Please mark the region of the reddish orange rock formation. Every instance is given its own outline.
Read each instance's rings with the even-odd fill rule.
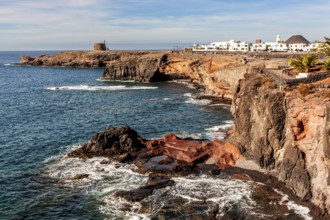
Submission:
[[[213,142],[207,141],[186,140],[178,137],[173,134],[167,134],[162,139],[148,141],[144,144],[146,144],[148,149],[153,152],[157,154],[163,154],[181,161],[184,161],[188,163],[194,163],[200,161],[204,161],[212,156],[214,158],[219,168],[223,169],[227,166],[233,166],[240,157],[241,155],[239,149],[234,145],[230,143],[223,143],[215,138]]]
[[[148,141],[145,143],[150,151],[169,156],[188,163],[194,163],[195,161],[209,158],[212,153],[213,145],[210,141],[202,141],[188,140],[182,139],[178,137],[173,134],[166,134],[162,139]]]
[[[235,165],[236,161],[241,157],[241,154],[239,148],[233,144],[227,142],[224,144],[221,143],[218,139],[214,139],[213,143],[214,147],[212,156],[215,160],[217,165],[222,169],[229,165],[231,166]]]

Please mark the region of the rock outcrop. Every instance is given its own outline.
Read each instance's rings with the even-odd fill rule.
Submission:
[[[162,51],[114,51],[67,51],[52,55],[42,55],[36,58],[24,56],[21,57],[20,65],[47,66],[76,67],[91,68],[102,67],[104,69],[103,79],[110,80],[129,80],[141,82],[152,82],[183,79],[188,79],[204,88],[205,95],[221,96],[225,98],[232,98],[233,92],[237,85],[238,80],[242,78],[245,72],[249,72],[254,67],[276,67],[285,65],[287,59],[278,59],[266,60],[254,57],[250,57],[246,60],[246,55],[238,54],[196,54],[180,52]],[[245,63],[240,62],[244,57]]]
[[[109,126],[105,131],[95,135],[91,141],[68,155],[70,157],[83,157],[104,156],[116,161],[134,164],[139,168],[135,171],[149,175],[148,181],[136,188],[125,190],[119,190],[114,193],[114,197],[124,198],[127,202],[120,207],[121,212],[131,211],[133,207],[130,202],[139,202],[141,206],[139,213],[147,213],[152,218],[168,218],[179,219],[194,215],[196,219],[247,219],[254,218],[261,213],[280,219],[284,216],[294,219],[299,219],[299,214],[290,211],[282,201],[284,196],[279,191],[284,193],[295,201],[296,199],[286,187],[274,177],[267,175],[258,172],[230,166],[241,156],[239,150],[234,144],[224,143],[220,140],[209,141],[205,140],[181,139],[173,134],[169,134],[158,140],[144,140],[133,130],[126,126],[116,128]],[[236,182],[234,180],[247,181],[255,181],[263,183],[251,188],[251,197],[257,205],[258,213],[251,212],[233,201],[227,203],[223,197],[225,206],[219,204],[208,191],[207,187],[212,187],[213,182],[218,180],[220,184]],[[172,193],[172,190],[178,188],[183,175],[199,186],[206,189],[205,195],[198,195],[194,200],[176,193]],[[69,179],[62,180],[62,184],[71,181],[88,178],[88,174],[81,174]],[[210,157],[214,158],[217,165],[203,163]],[[199,182],[199,176],[205,180],[205,176],[210,177],[211,183]],[[99,163],[106,165],[111,162],[106,159]],[[301,204],[315,208],[310,204],[302,201]],[[227,189],[238,187],[229,185]],[[228,167],[224,171],[218,168]],[[153,212],[157,206],[157,212]]]
[[[298,89],[284,92],[274,88],[274,84],[271,83],[269,79],[260,75],[252,74],[247,74],[243,80],[240,80],[239,85],[233,99],[232,112],[235,118],[235,131],[234,136],[230,138],[230,141],[237,145],[242,151],[244,156],[254,159],[262,167],[267,169],[292,189],[297,196],[304,200],[312,202],[322,209],[325,213],[330,214],[330,159],[329,155],[330,147],[329,143],[330,103],[330,99],[326,97],[327,90],[323,89],[316,89],[307,96],[303,96]]]
[[[240,152],[236,146],[225,144],[216,139],[213,142],[206,140],[181,139],[173,134],[167,134],[162,138],[155,140],[145,140],[138,135],[136,131],[127,126],[116,127],[108,126],[105,131],[95,134],[90,142],[85,144],[81,147],[68,154],[69,157],[75,157],[88,158],[96,156],[100,156],[107,157],[116,161],[128,163],[134,163],[140,167],[140,172],[169,172],[187,170],[187,167],[192,171],[198,163],[202,163],[211,157],[214,157],[219,167],[223,168],[230,165],[234,165],[240,156]]]
[[[115,62],[110,64],[106,67],[103,75],[103,79],[108,80],[128,80],[142,82],[151,82],[168,81],[172,78],[160,71],[160,68],[167,59],[167,55],[166,54],[162,55],[151,56],[149,55],[133,57],[126,60]]]
[[[120,162],[132,162],[137,157],[139,152],[146,147],[144,144],[144,140],[138,135],[136,131],[127,126],[117,127],[108,126],[103,132],[95,134],[92,139],[89,143],[85,144],[80,148],[68,154],[68,156],[73,157],[81,157],[86,158],[97,156],[103,156],[112,158]]]

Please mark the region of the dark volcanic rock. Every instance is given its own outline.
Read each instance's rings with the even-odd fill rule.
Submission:
[[[263,77],[251,74],[247,74],[245,79],[240,81],[235,95],[233,101],[232,109],[235,119],[235,130],[236,134],[234,143],[241,148],[241,150],[258,161],[260,166],[274,168],[275,166],[274,152],[278,150],[282,147],[284,139],[284,128],[286,113],[285,111],[284,92],[271,92],[267,90],[267,87],[263,86]]]
[[[124,126],[115,128],[111,126],[108,126],[105,131],[100,133],[96,133],[90,142],[84,145],[80,148],[68,154],[68,156],[75,157],[85,157],[102,156],[106,156],[114,159],[120,162],[130,162],[134,160],[137,156],[140,150],[146,147],[143,143],[145,141],[137,134],[138,133],[127,126]]]
[[[103,79],[110,80],[132,80],[142,82],[151,82],[166,81],[172,79],[164,74],[160,72],[160,67],[162,63],[166,62],[167,56],[168,55],[164,55],[160,57],[150,56],[135,57],[127,60],[121,61],[116,62],[108,65],[105,70],[103,75]]]
[[[155,189],[160,189],[165,187],[174,185],[174,181],[167,178],[161,177],[149,177],[148,183],[144,186],[139,187],[139,188],[127,191],[120,190],[115,193],[115,196],[124,198],[129,201],[134,202],[138,202],[151,195]]]
[[[289,187],[293,190],[295,194],[303,200],[310,201],[321,208],[324,213],[330,214],[330,185],[327,181],[330,175],[329,159],[326,153],[330,147],[328,143],[329,135],[327,128],[329,121],[327,114],[330,100],[322,98],[322,89],[317,90],[312,94],[305,97],[300,93],[299,88],[284,92],[272,87],[270,79],[258,74],[246,74],[244,79],[240,81],[232,103],[232,112],[235,118],[234,136],[229,139],[242,150],[244,156],[254,159],[260,166],[269,170]]]

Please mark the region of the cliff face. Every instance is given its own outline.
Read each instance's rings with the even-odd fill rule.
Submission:
[[[110,80],[132,80],[142,82],[153,82],[166,81],[171,79],[171,77],[160,71],[160,68],[167,59],[167,54],[161,55],[156,54],[152,56],[148,55],[132,57],[122,61],[114,62],[110,64],[106,67],[103,75],[103,79]]]
[[[296,195],[305,200],[309,200],[324,210],[324,212],[330,214],[330,147],[329,143],[330,133],[330,99],[325,97],[325,90],[317,90],[304,98],[297,89],[289,92],[284,92],[274,89],[274,84],[266,78],[262,76],[253,74],[247,74],[243,80],[240,80],[238,88],[234,96],[232,107],[232,112],[235,118],[235,132],[231,140],[235,144],[240,147],[245,156],[253,159],[276,176],[295,192]]]
[[[190,79],[194,82],[204,86],[207,95],[220,95],[228,98],[232,98],[232,93],[236,86],[239,79],[243,78],[244,73],[249,71],[252,67],[259,66],[265,66],[272,67],[272,61],[250,58],[248,64],[242,64],[241,61],[244,55],[234,54],[201,54],[181,53],[165,51],[67,51],[52,55],[43,55],[34,58],[25,56],[21,57],[20,64],[23,65],[46,66],[81,67],[105,67],[103,78],[109,80],[130,80],[142,82],[146,82],[165,81],[173,79]],[[283,65],[283,60],[282,63],[275,63],[273,66]]]

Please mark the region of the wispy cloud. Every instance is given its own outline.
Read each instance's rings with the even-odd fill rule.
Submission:
[[[281,34],[288,38],[291,34],[303,34],[310,40],[322,39],[322,36],[330,36],[330,31],[328,27],[330,2],[323,0],[308,1],[304,0],[298,1],[271,0],[265,1],[253,0],[249,1],[239,0],[228,1],[218,0],[169,0],[165,1],[155,0],[77,0],[73,1],[61,0],[46,1],[42,0],[1,0],[0,5],[0,50],[17,49],[88,49],[94,41],[106,40],[112,43],[156,43],[205,42],[232,39],[238,39],[252,41],[256,38],[261,38],[265,40],[272,40],[276,34]]]

